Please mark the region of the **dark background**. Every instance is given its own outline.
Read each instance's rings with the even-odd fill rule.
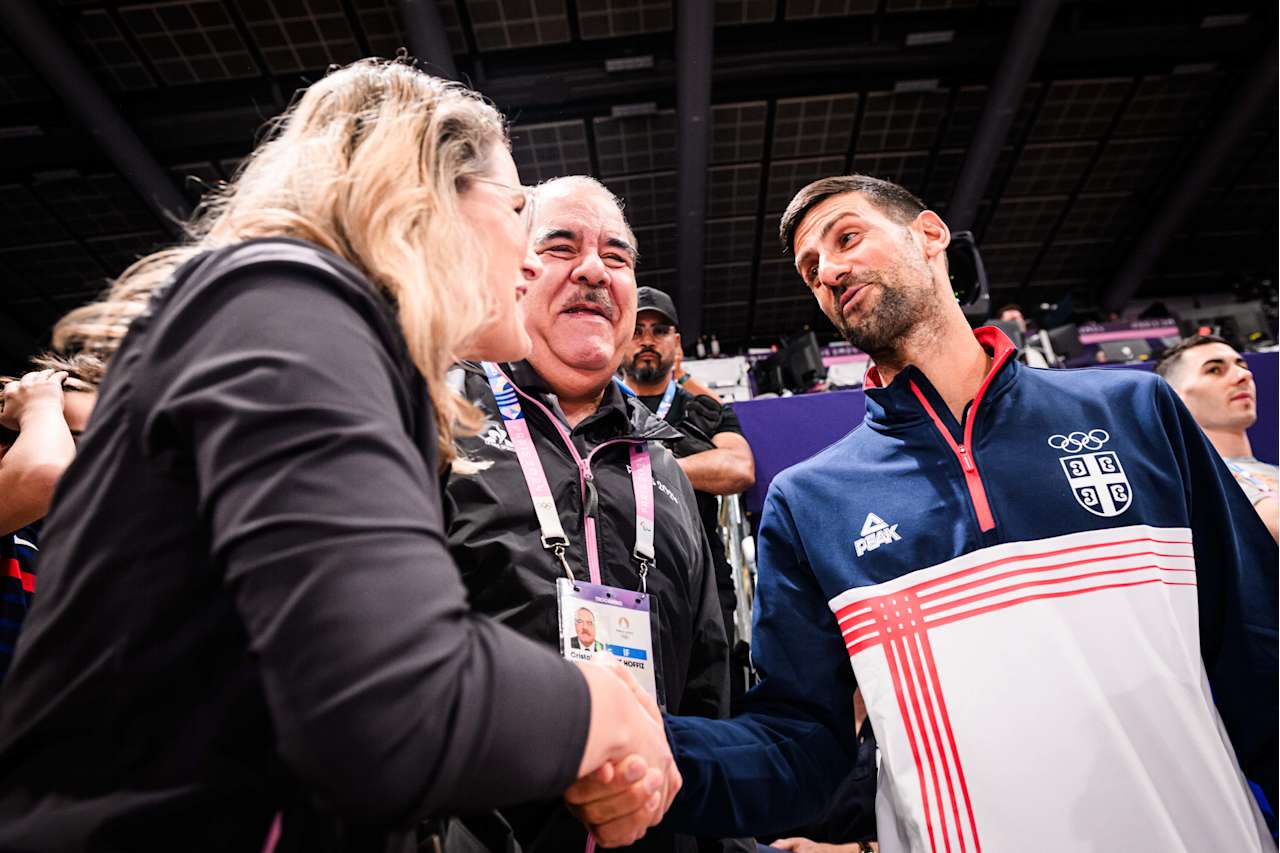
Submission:
[[[704,209],[685,230],[701,234],[701,269],[686,271],[701,300],[701,332],[717,334],[725,349],[766,344],[812,323],[825,339],[830,330],[776,242],[777,217],[797,188],[817,177],[855,170],[901,182],[945,216],[1020,9],[1014,0],[714,0],[709,159]],[[1277,40],[1276,3],[1065,0],[1058,7],[982,193],[973,224],[993,286],[993,302],[1053,303],[1070,294],[1081,313],[1100,307],[1146,230],[1201,162]],[[706,72],[706,57],[679,47],[680,0],[434,0],[458,75],[495,101],[511,120],[514,153],[525,183],[576,172],[597,175],[624,200],[641,249],[640,283],[678,291],[677,188],[682,181],[677,78]],[[262,124],[329,66],[369,55],[389,56],[412,41],[398,0],[185,0],[147,4],[102,0],[5,0],[0,17],[34,6],[191,205],[204,185],[231,178]],[[61,95],[31,58],[40,48],[8,23],[0,48],[0,363],[16,370],[61,314],[93,296],[132,260],[171,239],[172,229],[85,129],[82,99]],[[1277,248],[1277,113],[1274,91],[1256,111],[1190,212],[1164,241],[1136,293],[1137,299],[1275,289]],[[605,63],[626,58],[646,67],[618,70]]]

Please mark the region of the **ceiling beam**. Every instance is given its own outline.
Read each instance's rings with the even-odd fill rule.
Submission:
[[[1020,7],[998,69],[989,89],[988,96],[946,212],[946,221],[953,231],[972,230],[979,204],[989,182],[1022,100],[1027,84],[1046,43],[1060,4],[1058,0],[1024,0]]]
[[[7,0],[0,15],[0,23],[6,34],[62,101],[68,111],[87,131],[93,140],[168,230],[175,235],[181,233],[179,222],[187,217],[190,211],[187,200],[166,171],[158,162],[65,41],[52,26],[34,0]]]
[[[949,86],[990,82],[1006,41],[1005,37],[958,34],[954,43],[924,50],[904,50],[898,45],[827,46],[819,39],[804,49],[792,47],[788,27],[780,27],[773,49],[721,49],[712,72],[716,102],[846,93],[853,79],[860,90],[891,89],[897,80],[940,76]],[[275,78],[235,80],[118,94],[114,99],[152,151],[169,162],[243,155],[251,149],[255,130],[284,107],[285,96],[308,80],[292,73]],[[515,122],[540,122],[608,114],[612,106],[630,101],[654,101],[660,109],[670,106],[677,75],[676,61],[658,54],[652,71],[608,73],[595,45],[569,53],[560,48],[556,61],[539,70],[529,63],[512,63],[504,53],[503,74],[487,77],[482,90]],[[1185,27],[1133,27],[1125,29],[1056,34],[1043,51],[1038,71],[1052,78],[1124,76],[1167,72],[1177,63],[1217,61],[1231,64],[1261,48],[1265,35],[1252,26],[1204,30]],[[0,179],[23,180],[36,170],[75,168],[91,171],[107,164],[98,146],[84,146],[83,133],[65,128],[65,113],[56,102],[8,105],[0,121],[4,127],[36,127],[33,135],[0,139]],[[1135,42],[1145,45],[1142,52],[1133,52]]]
[[[772,245],[774,231],[767,226],[769,177],[772,166],[772,153],[777,111],[777,100],[766,101],[766,112],[763,136],[760,183],[758,189],[756,216],[756,230],[749,273],[747,318],[741,340],[744,347],[750,345],[753,337],[758,301],[760,275],[766,242]],[[726,339],[722,336],[720,340],[723,346]]]
[[[1182,180],[1163,200],[1152,208],[1154,214],[1107,290],[1102,295],[1103,306],[1110,311],[1121,311],[1138,290],[1220,172],[1237,154],[1240,143],[1250,131],[1262,110],[1274,107],[1277,78],[1277,42],[1273,40],[1257,62],[1242,79],[1238,95],[1218,120],[1212,123],[1211,135],[1183,171]]]
[[[403,23],[411,51],[429,73],[452,80],[458,80],[458,74],[437,0],[399,0]]]
[[[779,28],[769,49],[752,46],[720,50],[715,59],[713,78],[717,102],[849,92],[851,84],[862,90],[890,89],[899,80],[941,77],[951,84],[989,82],[1009,40],[1005,34],[958,33],[951,43],[926,49],[907,49],[896,43],[850,45],[840,28],[827,26],[828,34],[798,41],[789,27]],[[1090,78],[1166,72],[1176,64],[1232,60],[1261,46],[1259,31],[1251,26],[1205,30],[1185,26],[1135,27],[1058,34],[1043,48],[1038,70],[1057,78]],[[504,57],[503,72],[489,75],[483,91],[501,107],[544,107],[571,111],[576,104],[608,104],[627,97],[648,101],[677,80],[679,60],[656,54],[652,71],[618,74],[606,71],[602,56],[583,50],[569,56],[562,50],[521,63]],[[1134,43],[1143,44],[1143,51],[1134,52]]]
[[[1036,277],[1050,250],[1056,244],[1058,235],[1069,218],[1116,133],[1141,88],[1143,78],[1135,77],[1129,84],[1128,88],[1104,131],[1094,146],[1088,161],[1080,171],[1070,191],[1042,240],[1031,263],[1025,272],[1015,301],[1021,304],[1028,300],[1030,291],[1036,286]],[[993,200],[992,209],[983,226],[983,234],[1001,200],[998,196]],[[1043,97],[1047,97],[1051,84],[1046,83],[1039,106],[1043,106]],[[1010,174],[1016,167],[1016,159]]]
[[[676,28],[678,133],[677,138],[677,291],[675,295],[683,339],[693,345],[702,334],[702,320],[707,179],[710,154],[711,93],[714,26],[714,4],[702,2],[678,3],[679,15]]]

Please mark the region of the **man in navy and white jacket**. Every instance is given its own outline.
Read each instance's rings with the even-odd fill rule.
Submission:
[[[1260,782],[1274,802],[1277,755],[1277,548],[1213,449],[1169,387],[1155,375],[1127,371],[1045,371],[1019,366],[1011,343],[995,329],[970,330],[953,297],[944,256],[951,236],[944,222],[907,191],[883,181],[853,175],[814,182],[796,195],[782,221],[783,242],[824,311],[850,342],[872,355],[865,422],[837,443],[773,480],[761,525],[753,656],[761,681],[733,720],[667,718],[667,727],[685,784],[667,820],[706,833],[766,834],[815,819],[847,770],[854,751],[851,692],[860,687],[880,745],[878,828],[883,853],[912,851],[1275,850],[1244,777]],[[629,792],[585,780],[568,795],[586,822],[618,820]]]

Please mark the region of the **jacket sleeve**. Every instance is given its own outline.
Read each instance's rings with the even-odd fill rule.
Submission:
[[[569,663],[471,611],[445,544],[436,474],[406,431],[405,406],[426,406],[398,389],[403,369],[352,301],[305,271],[259,267],[224,277],[181,307],[185,321],[169,323],[152,350],[163,374],[145,416],[148,445],[192,457],[201,517],[214,563],[234,600],[271,714],[278,752],[293,772],[339,814],[354,820],[406,821],[430,812],[472,811],[557,793],[573,781],[585,742],[589,705],[585,682]]]
[[[1160,381],[1156,394],[1160,420],[1165,426],[1181,469],[1184,494],[1191,521],[1196,565],[1201,648],[1214,700],[1244,774],[1261,786],[1272,804],[1276,803],[1278,690],[1277,663],[1277,546],[1221,458],[1172,389]]]
[[[758,549],[758,575],[752,638],[752,659],[760,681],[744,698],[742,711],[730,719],[717,721],[683,717],[667,717],[667,732],[685,783],[668,816],[668,823],[679,830],[711,835],[764,835],[816,821],[850,769],[855,752],[852,698],[855,681],[837,624],[805,559],[783,489],[775,480],[769,492],[761,524]]]
[[[698,556],[696,572],[691,585],[697,597],[691,604],[693,612],[693,639],[684,691],[677,709],[680,715],[717,718],[727,715],[729,710],[729,664],[727,639],[716,584],[716,572],[701,523],[691,508],[690,529],[697,532]],[[688,507],[697,507],[690,488],[687,492]]]

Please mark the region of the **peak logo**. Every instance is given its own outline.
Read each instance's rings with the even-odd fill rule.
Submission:
[[[890,542],[898,541],[902,538],[897,532],[898,524],[889,525],[874,513],[868,513],[861,530],[860,538],[854,541],[856,555],[860,557],[866,553]]]

